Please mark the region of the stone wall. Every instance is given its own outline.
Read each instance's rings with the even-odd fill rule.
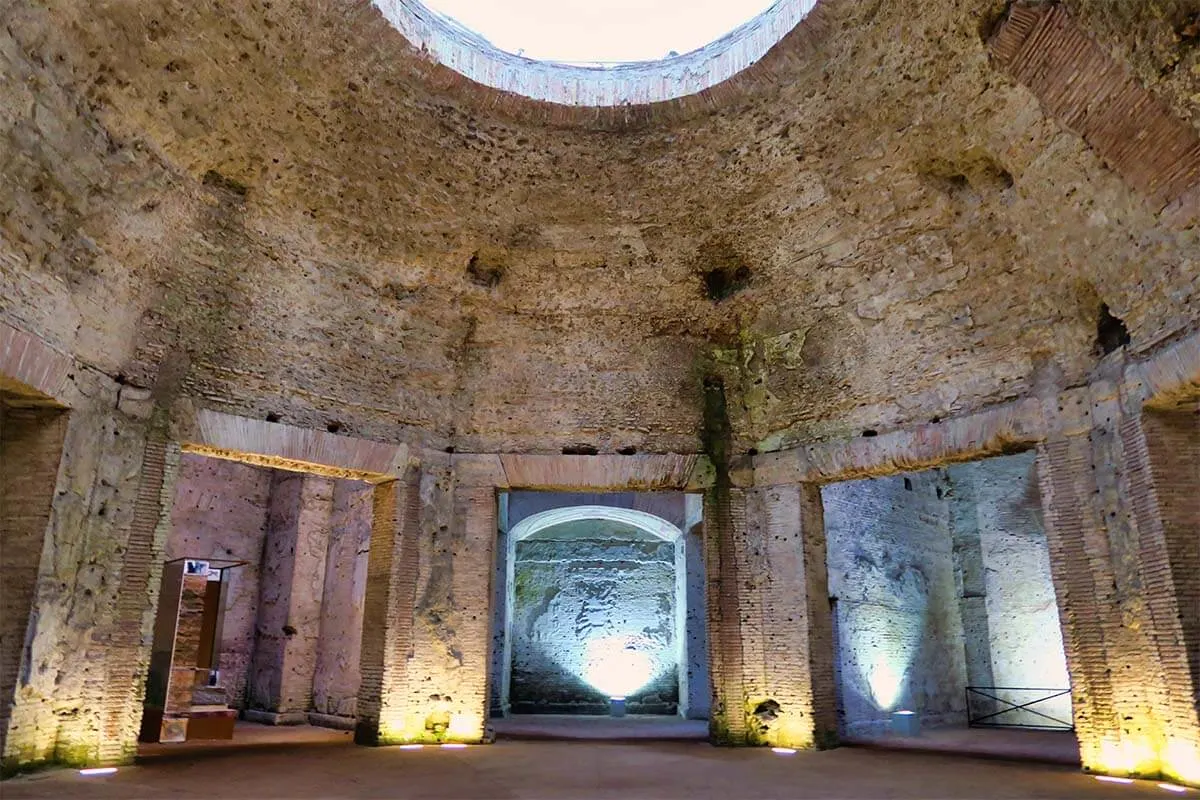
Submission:
[[[880,732],[888,723],[890,712],[901,708],[916,711],[927,724],[965,724],[966,663],[949,523],[948,502],[943,498],[949,485],[944,474],[938,471],[828,485],[822,489],[828,545],[829,593],[835,600],[843,731],[851,735]]]
[[[676,609],[675,545],[630,527],[583,520],[550,528],[516,544],[511,700],[514,713],[607,713],[609,695],[627,695],[630,713],[675,714],[679,699]],[[630,677],[607,674],[605,666],[635,673]],[[627,652],[636,654],[629,665],[624,664]]]
[[[166,543],[164,561],[187,557],[237,560],[247,562],[229,572],[224,603],[225,608],[218,660],[222,685],[226,690],[231,708],[240,708],[244,705],[247,678],[255,646],[263,550],[272,475],[271,471],[231,461],[185,453],[181,457],[175,497],[171,513],[171,533]]]
[[[967,653],[967,680],[972,686],[1001,687],[996,696],[1019,705],[1048,694],[1027,689],[1070,689],[1057,604],[1051,576],[1048,544],[1042,522],[1041,502],[1033,451],[1021,454],[949,466],[951,518]],[[1070,696],[1066,695],[1034,705],[1034,710],[1069,724],[1071,720]],[[1004,713],[993,721],[1010,724],[1048,725],[1053,722],[1028,711]],[[983,713],[999,712],[1004,707],[973,696],[974,707]]]
[[[360,677],[360,658],[367,564],[372,520],[372,487],[359,482],[335,481],[333,489],[333,504],[321,616],[317,656],[313,677],[313,710],[320,714],[351,718],[355,716]]]

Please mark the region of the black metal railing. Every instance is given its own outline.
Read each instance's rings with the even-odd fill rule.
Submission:
[[[1070,705],[1067,701],[1067,720],[1055,715],[1045,704],[1064,696],[1069,698],[1070,689],[1019,687],[988,687],[968,686],[966,692],[968,723],[970,727],[1002,727],[1047,730],[1073,730],[1074,726],[1070,718]]]

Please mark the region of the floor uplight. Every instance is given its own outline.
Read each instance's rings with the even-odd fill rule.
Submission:
[[[1162,789],[1177,793],[1184,793],[1189,791],[1188,787],[1174,784],[1164,783],[1158,783],[1157,786]]]
[[[1104,782],[1127,784],[1133,783],[1133,779],[1130,778],[1104,775],[1094,776],[1096,780]]]
[[[81,776],[97,776],[114,774],[118,771],[118,767],[97,767],[95,768],[87,768],[78,770]]]
[[[468,745],[464,743],[444,743],[439,746],[443,749],[464,749],[468,747]]]
[[[796,749],[792,748],[784,747],[773,747],[772,752],[783,755],[792,755],[796,753]]]
[[[404,744],[398,745],[398,749],[405,750],[417,750],[422,749],[425,745],[418,743],[412,743],[410,744]]]

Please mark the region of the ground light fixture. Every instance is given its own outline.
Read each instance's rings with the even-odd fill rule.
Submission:
[[[411,743],[409,744],[404,744],[398,745],[398,749],[405,750],[418,750],[424,748],[424,744],[418,743]]]
[[[773,747],[772,750],[773,753],[781,755],[793,755],[798,751],[794,748],[784,747]]]
[[[615,717],[624,717],[626,714],[626,698],[623,696],[612,696],[610,699],[610,716]]]
[[[443,743],[439,746],[443,749],[465,749],[469,746],[464,743],[459,743],[450,742],[446,743]]]
[[[1181,785],[1166,783],[1157,783],[1158,788],[1177,793],[1185,793],[1189,791],[1189,788]]]
[[[97,767],[80,769],[79,772],[80,776],[91,777],[115,774],[118,770],[118,768],[113,766],[108,767]]]

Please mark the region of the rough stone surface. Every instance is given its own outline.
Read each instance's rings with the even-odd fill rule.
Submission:
[[[0,388],[23,382],[67,414],[52,502],[4,748],[5,765],[118,761],[132,758],[180,445],[203,444],[265,464],[282,457],[377,483],[363,627],[360,733],[367,742],[483,738],[498,489],[621,490],[707,488],[705,554],[716,738],[730,742],[784,740],[816,746],[833,696],[820,512],[813,484],[913,471],[1036,446],[1047,539],[1084,767],[1200,782],[1200,737],[1189,559],[1191,473],[1163,451],[1193,452],[1148,415],[1200,398],[1200,229],[1129,177],[1154,171],[1073,132],[1070,108],[1045,101],[1055,92],[1095,89],[1068,69],[1027,87],[1001,69],[988,45],[1007,7],[996,0],[822,0],[815,24],[792,33],[742,77],[684,103],[597,110],[553,107],[467,85],[410,47],[365,0],[104,4],[57,0],[5,4],[0,59]],[[1194,1],[1063,0],[1071,21],[1146,94],[1195,131],[1200,93]],[[718,385],[724,394],[719,426],[705,403]],[[808,720],[790,730],[767,699]]]
[[[17,157],[7,161],[2,318],[41,335],[102,371],[148,385],[168,354],[186,352],[185,391],[208,407],[389,440],[422,440],[477,451],[556,451],[574,445],[693,453],[698,447],[701,373],[716,370],[744,398],[732,415],[738,443],[772,446],[912,423],[1019,396],[1046,382],[1076,384],[1096,362],[1092,346],[1101,301],[1128,325],[1135,353],[1196,323],[1197,231],[1162,219],[1084,143],[1042,112],[1035,97],[994,70],[980,32],[996,15],[993,0],[859,3],[830,3],[827,35],[768,56],[770,79],[747,89],[730,105],[615,130],[547,126],[436,90],[425,62],[366,3],[170,6],[92,8],[62,0],[41,7],[15,6],[4,34],[5,140]],[[1122,18],[1099,2],[1078,1],[1079,13],[1118,54],[1174,36],[1174,13]],[[745,290],[715,304],[705,296],[703,274],[743,263],[752,274]],[[1153,82],[1179,106],[1198,81],[1188,66]],[[501,277],[494,287],[471,280],[471,259]]]
[[[333,486],[333,504],[317,654],[313,677],[313,709],[318,713],[351,718],[355,716],[360,676],[359,668],[368,553],[371,529],[372,489],[360,483],[339,481]]]
[[[1070,686],[1044,528],[1033,451],[1023,454],[952,466],[947,471],[950,483],[950,520],[956,556],[965,540],[977,542],[978,551],[975,576],[961,560],[956,562],[957,586],[964,629],[968,685],[984,687],[1003,687],[994,695],[1017,705],[1044,697],[1050,692],[1033,690],[1067,690]],[[1055,720],[1071,722],[1070,695],[1035,703],[1030,711],[1010,711],[999,714],[991,721],[1008,724],[1053,725]],[[989,703],[978,695],[971,696],[978,713],[997,713],[1007,707],[1001,703]],[[970,627],[968,608],[983,612]],[[974,650],[980,661],[973,664],[969,656]]]
[[[676,610],[675,545],[628,526],[598,521],[583,521],[552,527],[516,544],[511,700],[514,713],[607,713],[610,693],[625,695],[630,713],[675,713],[679,698]],[[606,689],[588,681],[604,659],[618,661],[626,649],[639,655],[649,669],[627,688]]]
[[[851,736],[889,725],[890,712],[900,709],[916,711],[926,724],[965,724],[966,671],[962,624],[956,588],[948,503],[943,496],[950,485],[940,471],[830,485],[822,490],[829,547],[830,596],[836,597],[842,724]]]

